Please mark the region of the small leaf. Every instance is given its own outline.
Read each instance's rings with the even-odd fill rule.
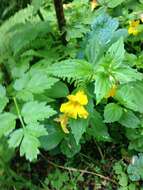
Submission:
[[[114,103],[110,103],[108,104],[107,104],[104,110],[104,114],[105,122],[108,123],[114,122],[119,120],[121,117],[123,113],[123,111],[122,107],[121,107],[118,105]]]
[[[77,144],[74,137],[72,136],[74,135],[69,135],[61,144],[60,148],[62,153],[66,155],[67,157],[71,158],[72,157],[79,152],[81,147],[80,148],[80,144],[77,145]]]
[[[88,126],[88,121],[83,119],[76,119],[78,120],[71,119],[70,122],[69,127],[70,125],[71,130],[77,144],[78,145],[81,138],[83,134],[86,130],[87,124]]]
[[[9,147],[14,148],[18,147],[20,144],[22,140],[24,133],[23,129],[18,129],[14,131],[10,136],[10,138],[8,142],[9,143]]]
[[[2,135],[8,135],[15,127],[15,125],[16,121],[15,123],[16,116],[11,113],[7,112],[6,112],[2,114],[0,114],[0,137],[4,136]]]
[[[94,93],[96,94],[96,98],[97,104],[105,97],[106,97],[106,96],[110,90],[112,86],[111,82],[110,82],[109,78],[106,74],[102,73],[100,73],[96,75],[95,88]]]
[[[38,139],[38,138],[35,137],[26,133],[25,132],[24,137],[21,144],[20,149],[20,156],[21,156],[25,155],[27,159],[31,161],[35,159],[37,159],[37,155],[39,154],[39,150],[38,148],[40,147],[40,143]]]
[[[35,123],[37,121],[41,121],[45,119],[47,119],[55,114],[56,114],[56,110],[55,112],[51,107],[46,105],[46,102],[42,102],[40,103],[36,101],[32,101],[32,102],[25,103],[22,109],[21,113],[24,118],[24,121],[27,123]]]
[[[48,125],[47,127],[48,135],[40,137],[41,147],[45,149],[46,151],[49,150],[53,149],[60,143],[64,136],[62,132],[61,131],[57,129],[58,128],[52,125]]]
[[[122,116],[119,121],[120,124],[128,128],[138,128],[140,123],[140,121],[138,117],[131,111],[130,110],[126,110],[126,112],[125,110]]]
[[[88,126],[87,131],[87,133],[98,141],[111,141],[110,135],[109,135],[107,126],[105,124],[103,121],[103,120],[99,112],[95,111],[94,111],[89,122],[90,122],[91,127],[89,128]]]
[[[123,40],[123,38],[120,38],[118,41],[111,45],[111,46],[107,52],[113,59],[113,61],[114,59],[116,63],[119,64],[123,61],[125,52]]]

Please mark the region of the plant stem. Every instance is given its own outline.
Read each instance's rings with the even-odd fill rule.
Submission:
[[[101,174],[86,170],[87,169],[83,170],[85,169],[78,169],[70,167],[65,167],[57,164],[51,161],[46,158],[45,157],[45,156],[41,154],[42,157],[50,164],[57,168],[58,168],[69,171],[75,172],[79,172],[83,174],[90,174],[91,175],[100,177],[102,179],[112,182],[112,183],[117,185],[118,183],[114,180],[108,177]]]
[[[19,119],[23,128],[25,128],[25,125],[22,118],[19,107],[18,106],[17,101],[15,97],[13,97],[14,102],[17,112]]]
[[[66,38],[66,34],[65,30],[66,22],[64,14],[64,12],[62,0],[54,0],[54,4],[57,18],[58,24],[59,29],[61,33],[61,39],[63,44],[66,45],[67,43]]]

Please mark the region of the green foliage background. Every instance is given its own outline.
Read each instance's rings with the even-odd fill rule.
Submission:
[[[99,0],[98,5],[93,12],[89,0],[75,0],[71,2],[66,1],[64,5],[64,11],[66,20],[66,24],[65,28],[67,45],[62,44],[61,35],[58,28],[53,1],[45,0],[34,0],[31,2],[27,1],[2,1],[0,9],[1,17],[0,34],[0,144],[0,186],[2,190],[9,189],[36,189],[40,190],[53,189],[71,189],[71,190],[92,188],[99,189],[142,190],[143,144],[143,95],[142,53],[143,27],[141,17],[143,6],[142,0],[121,0],[115,1],[103,0]],[[88,118],[69,119],[68,127],[70,134],[65,134],[56,119],[60,113],[59,109],[62,103],[66,102],[66,96],[74,93],[81,89],[84,90],[89,100],[86,108],[89,114]],[[141,20],[138,28],[139,32],[137,36],[128,35],[129,20]],[[106,98],[113,86],[116,86],[116,92],[112,97]]]

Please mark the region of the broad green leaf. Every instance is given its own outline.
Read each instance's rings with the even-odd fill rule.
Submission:
[[[77,144],[78,145],[81,138],[84,132],[85,132],[88,125],[88,121],[83,119],[79,119],[75,120],[74,119],[70,120],[70,121],[69,125],[71,129],[71,131],[74,137]]]
[[[127,170],[129,177],[131,181],[136,181],[143,180],[143,154],[139,154],[138,156],[133,156],[132,161],[129,165]]]
[[[115,63],[118,64],[119,64],[123,61],[125,52],[123,40],[123,38],[120,38],[118,41],[111,45],[111,46],[107,52],[107,54],[109,54],[114,61],[115,59]]]
[[[115,98],[123,105],[128,108],[134,110],[132,111],[137,111],[141,113],[143,113],[143,94],[142,96],[143,92],[143,84],[142,80],[141,82],[139,81],[135,81],[137,82],[131,82],[127,84],[121,85],[118,89],[116,93],[116,94]]]
[[[6,112],[2,114],[0,114],[0,137],[2,137],[4,135],[8,135],[15,127],[16,120],[15,122],[16,118],[16,116],[11,113],[7,112]]]
[[[66,97],[69,93],[68,86],[67,88],[66,84],[60,81],[56,83],[50,88],[52,89],[46,90],[46,92],[47,96],[53,98],[57,98]]]
[[[48,135],[40,137],[40,139],[41,147],[45,149],[47,152],[47,150],[51,150],[53,149],[60,143],[64,136],[62,132],[61,133],[60,129],[56,129],[58,128],[52,125],[48,125],[47,127]]]
[[[122,115],[122,116],[118,122],[122,125],[128,128],[138,128],[140,123],[140,121],[138,117],[131,111],[130,110],[126,110]]]
[[[74,137],[72,135],[68,135],[68,136],[61,144],[60,148],[62,153],[66,155],[67,157],[71,158],[72,157],[79,152],[81,147],[80,148],[80,144],[77,145],[77,144]]]
[[[22,140],[24,133],[23,129],[18,129],[14,131],[10,136],[10,138],[8,142],[9,143],[9,147],[14,148],[18,147],[20,144]]]
[[[99,112],[95,111],[94,110],[93,114],[92,114],[89,122],[90,122],[91,127],[88,127],[87,129],[87,133],[91,136],[98,141],[111,141],[110,135],[109,135],[107,126],[105,124],[103,121],[103,120]]]
[[[83,60],[77,59],[68,59],[54,64],[47,69],[47,73],[55,76],[60,77],[64,79],[66,78],[70,80],[70,79],[77,80],[87,80],[91,79],[92,76],[94,72],[93,67],[92,65],[87,62]]]
[[[119,67],[113,70],[115,71],[112,72],[114,75],[117,81],[119,81],[121,83],[126,83],[138,80],[142,80],[143,78],[143,74],[138,72],[138,71],[129,67]]]
[[[118,104],[112,103],[110,103],[106,105],[104,111],[104,118],[106,123],[109,123],[117,121],[120,119],[123,113],[123,111],[122,106],[121,108]]]
[[[40,103],[36,101],[31,101],[33,102],[28,102],[24,104],[22,109],[21,112],[22,116],[24,117],[24,121],[27,123],[34,123],[38,121],[43,121],[41,120],[47,119],[57,113],[56,112],[56,111],[51,108],[51,107],[46,105],[46,102],[40,102]]]
[[[38,140],[39,139],[27,133],[24,133],[24,137],[21,144],[20,149],[20,156],[24,156],[24,154],[29,161],[34,161],[32,160],[37,159],[37,155],[39,154],[39,149],[38,149],[40,146],[40,141]]]
[[[112,86],[110,80],[109,81],[109,76],[107,76],[107,75],[103,73],[100,73],[96,75],[95,85],[95,89],[94,92],[96,95],[96,99],[97,103],[95,104],[97,104],[105,97],[106,97]]]

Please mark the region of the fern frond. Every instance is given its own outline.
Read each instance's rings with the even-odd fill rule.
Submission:
[[[65,80],[66,78],[69,81],[77,81],[78,83],[91,81],[94,74],[94,69],[92,65],[84,60],[72,59],[67,59],[69,60],[65,60],[58,63],[56,63],[52,65],[48,68],[47,73],[57,77],[61,78]]]

